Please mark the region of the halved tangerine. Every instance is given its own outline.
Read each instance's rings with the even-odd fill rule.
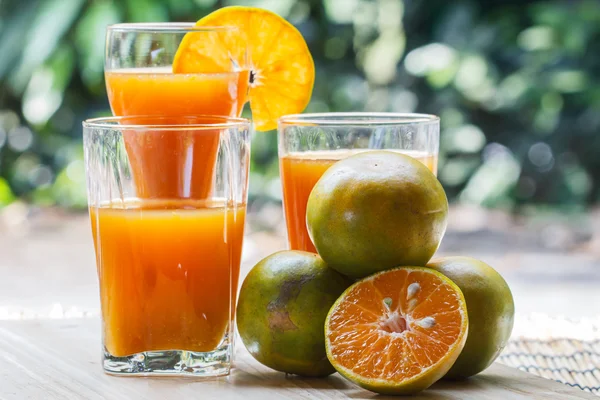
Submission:
[[[425,389],[442,377],[451,368],[464,346],[467,337],[468,323],[466,304],[462,293],[456,285],[443,275],[431,269],[422,267],[402,267],[378,273],[357,282],[347,289],[331,308],[325,326],[327,356],[338,372],[360,386],[378,393],[389,394],[412,394]]]
[[[248,92],[253,120],[257,130],[264,131],[277,128],[277,118],[283,115],[301,113],[310,101],[315,77],[314,63],[304,38],[296,28],[280,16],[270,11],[253,7],[232,6],[222,8],[204,17],[196,23],[197,27],[214,27],[225,26],[238,28],[234,30],[216,30],[209,35],[191,32],[186,35],[180,44],[174,59],[173,73],[214,73],[230,71],[232,64],[247,72]]]

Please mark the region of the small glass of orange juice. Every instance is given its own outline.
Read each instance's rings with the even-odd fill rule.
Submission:
[[[191,23],[125,23],[108,26],[107,31],[104,71],[108,98],[114,116],[156,115],[165,116],[213,115],[239,117],[247,98],[249,72],[244,70],[232,60],[225,60],[213,66],[214,60],[203,60],[204,73],[174,73],[173,68],[181,42],[186,38],[200,44],[221,43],[231,35],[236,35],[238,28],[231,26],[198,27]],[[146,135],[142,142],[124,132],[126,151],[140,156],[129,160],[138,180],[145,179],[144,189],[150,194],[159,195],[175,194],[179,159],[172,157],[173,149],[183,158],[188,145],[180,141],[177,135]],[[217,134],[206,134],[201,138],[196,138],[193,150],[195,157],[188,159],[194,170],[191,191],[196,198],[208,195],[216,161],[219,138]],[[145,173],[143,178],[138,171],[147,170],[153,166],[164,171],[172,185],[154,182],[154,174]],[[162,192],[157,192],[157,185],[161,186]]]
[[[250,149],[249,143],[251,124],[247,119],[221,116],[177,117],[141,116],[94,118],[83,123],[89,209],[96,256],[102,314],[103,366],[106,372],[116,374],[218,376],[229,373],[233,352],[233,324],[245,219]],[[196,175],[207,171],[197,168],[207,156],[196,145],[205,141],[207,136],[217,139],[216,156],[210,179],[197,180]],[[155,154],[128,145],[128,140],[143,145],[163,143],[167,147],[173,140],[182,145],[169,147],[171,156],[167,159],[157,158]],[[194,189],[199,184],[208,186],[200,192]]]
[[[327,169],[337,161],[357,153],[372,150],[385,150],[396,151],[413,157],[424,163],[435,175],[437,171],[439,144],[439,118],[433,115],[419,114],[352,112],[354,113],[325,113],[288,115],[279,119],[278,128],[278,142],[280,173],[283,190],[283,204],[289,244],[290,249],[307,251],[316,253],[306,227],[306,208],[309,196],[315,184]]]

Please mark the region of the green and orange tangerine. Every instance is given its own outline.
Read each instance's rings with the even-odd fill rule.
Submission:
[[[309,234],[319,254],[329,266],[352,278],[358,279],[380,271],[403,265],[413,265],[424,266],[437,250],[447,226],[448,203],[442,186],[430,170],[419,161],[400,153],[388,151],[370,151],[351,156],[336,163],[327,170],[314,187],[309,197],[306,217]]]
[[[332,364],[340,374],[362,387],[381,394],[414,394],[427,388],[447,373],[461,352],[467,338],[468,320],[465,300],[459,288],[449,279],[432,269],[423,267],[402,267],[378,273],[357,282],[347,289],[334,304],[327,317],[325,331],[327,355]]]
[[[499,273],[487,264],[479,260],[469,257],[454,256],[433,259],[427,266],[443,274],[454,282],[463,292],[466,302],[470,325],[468,338],[465,347],[454,365],[445,377],[449,379],[462,379],[472,376],[481,372],[491,365],[505,347],[509,339],[513,328],[515,307],[511,291],[507,283]]]
[[[278,371],[305,376],[326,376],[336,371],[326,357],[323,328],[326,316],[331,306],[339,296],[352,282],[342,275],[327,266],[318,255],[299,251],[283,251],[268,256],[253,267],[245,279],[241,288],[237,310],[237,328],[244,344],[252,356],[261,363]]]

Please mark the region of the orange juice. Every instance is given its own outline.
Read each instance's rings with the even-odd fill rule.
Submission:
[[[90,213],[99,275],[105,347],[112,355],[120,357],[146,351],[183,350],[202,352],[215,350],[226,334],[232,322],[239,271],[245,215],[245,206],[225,207],[223,203],[192,201],[143,201],[121,203],[120,208],[91,208]]]
[[[283,199],[289,246],[293,250],[301,250],[316,253],[316,250],[311,241],[306,226],[306,211],[308,198],[314,186],[326,170],[337,161],[362,151],[369,151],[360,149],[358,150],[339,150],[290,153],[280,158],[280,169],[283,192]],[[404,154],[410,155],[423,163],[433,172],[437,173],[437,156],[423,152],[411,151],[398,151]]]
[[[248,72],[240,72],[205,74],[172,74],[170,67],[110,71],[106,72],[107,93],[114,116],[138,116],[147,115],[175,117],[206,115],[239,116],[246,99]],[[124,132],[125,143],[136,184],[138,198],[183,198],[206,199],[210,192],[218,148],[220,131],[215,129],[211,131],[204,130],[202,135],[196,135],[193,141],[186,140],[181,134],[165,131],[159,131],[137,135],[133,132]],[[195,172],[190,176],[185,176],[185,170]],[[196,119],[196,123],[208,123],[201,119]]]
[[[246,98],[248,72],[235,72],[204,74],[175,74],[171,72],[171,67],[161,68],[123,69],[106,72],[107,93],[114,116],[143,115],[186,116],[205,115],[239,116]]]

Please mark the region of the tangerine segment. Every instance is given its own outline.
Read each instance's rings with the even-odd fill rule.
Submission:
[[[176,53],[173,65],[173,73],[206,73],[225,72],[237,68],[248,71],[249,87],[248,93],[254,121],[257,130],[264,131],[277,128],[277,118],[284,115],[302,112],[310,100],[315,78],[314,62],[304,39],[299,31],[287,21],[273,12],[253,7],[233,6],[221,8],[196,22],[197,27],[213,27],[234,26],[234,30],[218,29],[208,32],[189,32],[183,39]]]
[[[422,267],[402,267],[372,275],[356,283],[346,290],[333,306],[328,315],[325,327],[327,356],[337,371],[360,386],[379,393],[398,394],[410,394],[425,389],[443,376],[451,367],[463,348],[467,337],[468,323],[465,299],[459,288],[445,276],[431,269]]]

